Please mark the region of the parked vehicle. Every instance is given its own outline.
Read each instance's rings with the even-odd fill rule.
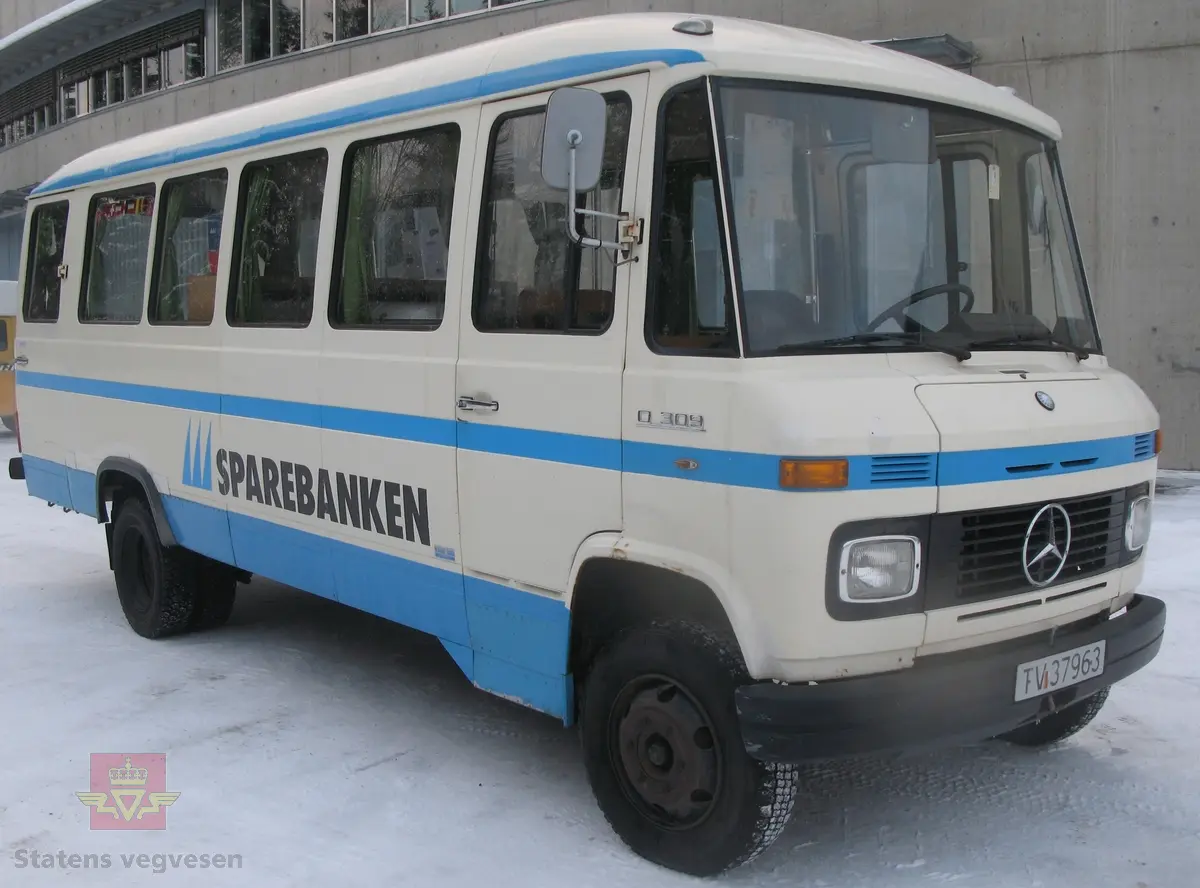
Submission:
[[[748,21],[643,13],[533,29],[109,145],[68,164],[31,195],[17,380],[23,453],[10,467],[34,495],[104,523],[120,602],[133,630],[150,639],[220,625],[231,616],[237,583],[256,573],[435,635],[475,686],[581,727],[589,780],[608,822],[638,854],[686,873],[711,874],[753,858],[777,837],[792,813],[800,761],[999,736],[1034,747],[1066,738],[1094,718],[1111,687],[1157,655],[1166,619],[1163,602],[1136,592],[1143,573],[1160,436],[1154,405],[1104,357],[1064,186],[1056,122],[1005,90],[884,48]]]
[[[16,281],[0,281],[0,423],[11,432],[16,430],[15,381],[13,361],[19,300]]]

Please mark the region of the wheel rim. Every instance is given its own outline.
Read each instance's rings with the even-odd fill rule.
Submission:
[[[703,708],[682,684],[672,679],[658,675],[641,677],[627,684],[618,696],[610,712],[609,727],[609,748],[614,771],[626,797],[643,816],[665,829],[685,830],[694,828],[706,820],[717,802],[722,776],[720,747],[711,720]]]
[[[153,564],[151,550],[144,537],[140,533],[132,532],[125,535],[121,547],[121,563],[123,570],[126,602],[129,608],[139,614],[144,614],[150,610],[153,599]]]

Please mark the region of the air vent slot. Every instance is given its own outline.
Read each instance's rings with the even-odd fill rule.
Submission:
[[[912,486],[933,482],[936,459],[931,454],[913,454],[911,455],[893,455],[872,457],[870,467],[870,485],[879,487],[900,486]]]
[[[1064,468],[1080,468],[1095,464],[1099,460],[1096,456],[1091,458],[1085,458],[1063,461],[1059,464]]]
[[[1042,463],[1040,464],[1034,464],[1019,466],[1009,466],[1006,470],[1011,474],[1025,474],[1029,473],[1042,472],[1052,468],[1053,463]]]
[[[1154,455],[1154,433],[1146,433],[1135,436],[1134,443],[1134,460],[1148,459]]]

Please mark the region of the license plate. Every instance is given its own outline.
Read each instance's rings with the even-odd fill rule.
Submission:
[[[1017,667],[1014,700],[1018,702],[1078,684],[1103,673],[1105,662],[1105,641],[1100,641],[1060,653],[1053,656],[1021,664]]]

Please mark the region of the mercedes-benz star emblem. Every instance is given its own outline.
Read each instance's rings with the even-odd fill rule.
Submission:
[[[1022,563],[1026,578],[1034,587],[1044,587],[1055,581],[1064,569],[1070,549],[1072,537],[1070,516],[1062,505],[1054,503],[1042,507],[1033,518],[1026,531],[1022,553]]]
[[[1039,404],[1048,411],[1053,411],[1056,405],[1052,397],[1047,393],[1043,391],[1036,391],[1035,396]]]

